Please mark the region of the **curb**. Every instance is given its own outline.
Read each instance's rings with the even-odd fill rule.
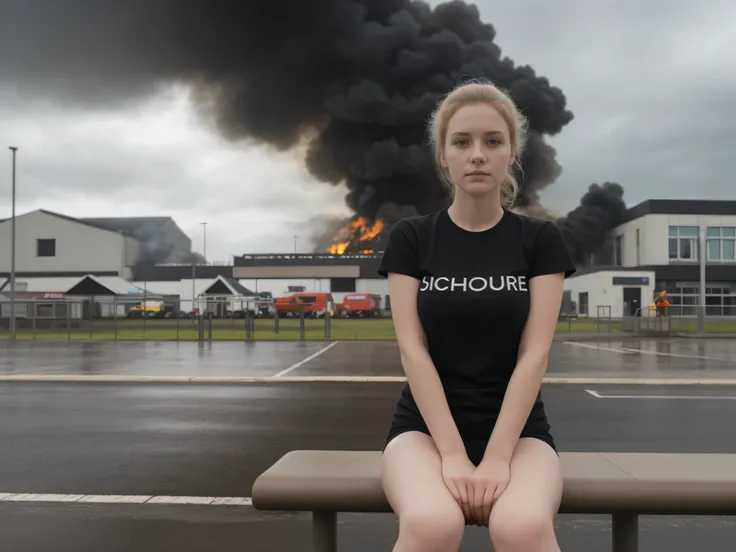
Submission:
[[[285,383],[401,383],[406,382],[406,378],[401,376],[295,376],[291,377],[245,376],[134,376],[119,375],[97,376],[61,375],[29,375],[0,375],[0,382],[41,383],[55,382],[60,383],[228,383],[280,384]],[[543,378],[543,384],[554,385],[654,385],[662,386],[669,385],[675,386],[700,385],[736,386],[736,378],[651,378],[597,377],[553,376]]]

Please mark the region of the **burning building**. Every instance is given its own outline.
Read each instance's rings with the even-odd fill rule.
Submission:
[[[559,133],[574,119],[563,91],[528,65],[518,65],[502,53],[492,24],[481,21],[477,6],[458,0],[432,6],[419,0],[304,0],[288,4],[234,0],[205,3],[192,0],[131,0],[115,3],[114,9],[100,10],[94,0],[41,0],[30,7],[25,0],[4,1],[0,30],[9,50],[24,54],[2,58],[2,77],[26,87],[38,82],[58,101],[85,106],[115,106],[129,103],[155,92],[159,86],[173,83],[189,85],[204,118],[227,139],[269,145],[280,152],[307,144],[305,164],[316,181],[346,188],[346,202],[353,213],[341,234],[325,236],[329,251],[341,253],[376,249],[386,231],[402,215],[433,212],[448,201],[435,173],[426,143],[425,121],[440,96],[467,78],[488,78],[508,91],[529,119],[529,140],[518,178],[520,185],[519,208],[544,217],[545,209],[539,202],[540,192],[560,178],[562,170],[545,138]],[[622,188],[615,183],[592,187],[579,206],[560,221],[575,259],[581,259],[603,242],[604,235],[623,215]]]
[[[371,254],[380,249],[379,243],[382,237],[382,233],[386,225],[381,219],[371,223],[366,217],[357,217],[347,223],[333,239],[333,244],[326,248],[326,252],[335,255],[341,255],[347,252],[351,253],[355,252],[365,254]]]

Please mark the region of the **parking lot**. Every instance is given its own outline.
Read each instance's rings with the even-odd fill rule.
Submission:
[[[285,452],[301,448],[380,449],[403,379],[395,342],[206,342],[66,342],[7,342],[0,345],[0,484],[0,529],[4,549],[20,552],[42,550],[69,551],[200,550],[273,552],[301,548],[309,537],[309,514],[260,512],[250,506],[250,489],[255,478]],[[736,452],[736,359],[733,339],[556,341],[542,392],[560,451]],[[736,522],[726,517],[642,517],[642,550],[727,550],[736,542]],[[341,550],[390,550],[398,528],[392,515],[340,514],[339,535]],[[559,516],[557,528],[564,552],[610,551],[610,519],[605,516]],[[490,550],[486,530],[469,527],[462,550]]]

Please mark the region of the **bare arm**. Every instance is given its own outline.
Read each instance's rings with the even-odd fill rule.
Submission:
[[[436,369],[427,349],[426,338],[418,316],[416,303],[419,281],[413,277],[392,273],[388,275],[392,316],[400,351],[401,362],[414,398],[436,445],[442,457],[458,453],[465,454],[465,448],[451,413]]]
[[[510,461],[512,454],[538,394],[548,363],[549,350],[554,336],[562,297],[564,282],[563,275],[558,273],[538,276],[529,280],[530,309],[527,321],[521,339],[516,367],[508,385],[498,419],[485,452]]]

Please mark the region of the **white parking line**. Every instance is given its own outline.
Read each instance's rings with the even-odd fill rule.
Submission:
[[[696,355],[692,355],[677,353],[672,353],[661,351],[655,351],[623,347],[615,348],[607,347],[585,343],[569,341],[563,341],[564,344],[588,349],[604,351],[622,354],[639,354],[680,358],[699,360],[708,360],[731,363],[736,362],[736,360],[720,357],[715,357]]]
[[[279,378],[288,373],[298,368],[304,364],[312,360],[318,356],[324,353],[339,343],[338,341],[335,341],[306,358],[298,362],[286,369],[272,376],[272,378]]]
[[[588,389],[584,390],[589,394],[598,399],[636,399],[659,400],[736,400],[736,396],[702,395],[658,395],[650,394],[646,395],[638,394],[633,395],[617,394],[601,394],[593,390]]]
[[[166,504],[181,505],[185,504],[196,505],[223,506],[252,506],[252,497],[216,497],[194,496],[114,495],[51,494],[29,493],[0,493],[0,502],[34,502],[57,503],[94,503],[117,504]]]
[[[699,360],[709,360],[730,363],[736,362],[735,360],[721,357],[715,357],[696,355],[691,355],[676,353],[671,353],[660,351],[653,351],[629,348],[622,348],[621,351],[628,351],[634,353],[680,358]]]
[[[612,348],[595,345],[584,343],[568,341],[562,342],[568,345],[595,350],[617,353],[618,354],[633,354],[624,349]]]

